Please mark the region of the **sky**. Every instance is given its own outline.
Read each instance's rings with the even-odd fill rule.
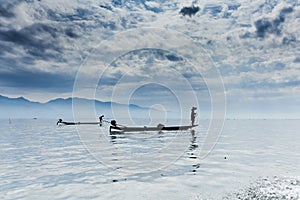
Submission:
[[[1,0],[0,7],[0,95],[15,97],[22,96],[33,101],[45,102],[55,98],[80,97],[124,103],[132,103],[142,106],[153,107],[162,107],[168,110],[173,110],[180,107],[185,109],[196,104],[202,112],[225,105],[225,109],[221,108],[222,112],[226,112],[227,117],[258,118],[264,117],[277,118],[300,118],[300,3],[296,0],[281,0],[226,1],[206,0],[202,1],[130,0],[78,0],[74,1],[30,0]],[[180,13],[182,7],[199,7],[199,11],[191,16]]]

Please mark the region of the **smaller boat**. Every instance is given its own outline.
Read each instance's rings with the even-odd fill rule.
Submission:
[[[68,122],[64,121],[61,119],[60,119],[57,121],[57,125],[94,125],[94,124],[96,125],[100,124],[98,125],[102,125],[102,122]]]

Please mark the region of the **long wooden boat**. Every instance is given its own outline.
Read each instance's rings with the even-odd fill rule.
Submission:
[[[168,131],[185,130],[191,129],[192,128],[197,126],[199,125],[187,125],[185,126],[165,126],[149,127],[143,126],[145,127],[126,127],[114,126],[110,126],[110,132],[135,132],[152,131],[164,131],[162,130]]]

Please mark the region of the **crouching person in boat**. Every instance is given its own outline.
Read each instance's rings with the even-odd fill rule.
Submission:
[[[110,133],[111,133],[113,128],[114,129],[117,130],[115,129],[119,130],[123,130],[121,128],[117,126],[116,120],[111,120]]]
[[[61,119],[60,118],[57,122],[57,125],[63,125],[61,124],[68,125],[75,125],[75,123],[73,122],[66,122]]]
[[[161,130],[165,127],[166,126],[160,123],[156,126]]]
[[[62,118],[61,120],[60,118],[57,122],[57,125],[64,123],[63,122]]]

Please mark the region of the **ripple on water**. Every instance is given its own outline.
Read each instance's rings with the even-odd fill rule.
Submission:
[[[230,194],[222,199],[229,199],[227,200],[236,199],[252,199],[259,200],[290,199],[296,200],[300,199],[300,178],[279,177],[275,176],[274,177],[270,177],[260,178],[253,183],[237,192]]]

